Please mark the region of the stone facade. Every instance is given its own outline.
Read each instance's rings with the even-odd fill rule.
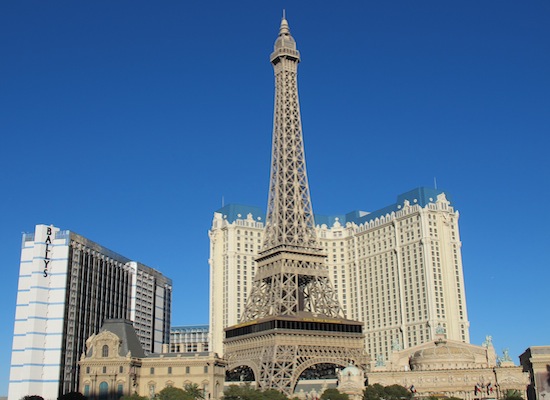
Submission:
[[[350,365],[342,370],[337,372],[338,382],[338,390],[342,393],[348,394],[350,400],[363,400],[363,393],[365,386],[364,372],[351,363]]]
[[[520,357],[520,361],[524,371],[529,372],[528,399],[531,400],[543,400],[550,397],[550,346],[530,346]]]
[[[489,337],[482,347],[447,339],[442,335],[438,335],[437,340],[407,349],[394,351],[388,361],[378,359],[375,366],[368,374],[368,384],[379,384],[386,386],[397,384],[408,388],[415,393],[415,397],[436,396],[452,396],[465,399],[484,398],[500,398],[511,390],[516,391],[525,398],[526,394],[525,388],[528,383],[528,377],[521,367],[515,366],[508,360],[499,362]]]
[[[183,388],[188,384],[195,384],[202,389],[206,399],[217,400],[222,395],[225,376],[225,362],[215,354],[206,352],[188,353],[165,353],[144,355],[142,350],[132,344],[134,332],[130,322],[126,322],[125,330],[119,329],[121,323],[111,329],[120,332],[116,334],[106,328],[96,335],[91,336],[86,343],[87,351],[82,356],[79,364],[80,368],[80,391],[90,399],[104,398],[109,399],[117,399],[123,395],[130,395],[136,393],[141,396],[152,398],[164,388],[169,386]]]

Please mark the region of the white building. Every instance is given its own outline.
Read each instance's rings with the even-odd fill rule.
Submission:
[[[209,318],[211,351],[223,355],[224,328],[237,324],[245,306],[248,293],[251,288],[256,264],[254,260],[262,245],[264,213],[260,208],[240,205],[230,204],[215,212],[211,230],[209,231],[210,243],[210,293]]]
[[[18,400],[26,395],[39,395],[47,399],[55,399],[61,394],[78,390],[78,361],[85,348],[85,340],[98,331],[105,318],[119,318],[132,320],[145,352],[161,352],[163,343],[169,343],[170,313],[172,282],[157,271],[137,262],[132,261],[72,232],[52,226],[37,225],[34,233],[23,235],[11,364],[8,400]]]
[[[427,188],[418,188],[398,196],[396,203],[371,213],[358,211],[336,216],[315,216],[318,237],[327,255],[326,263],[347,318],[363,321],[365,325],[366,350],[374,360],[388,359],[394,349],[404,349],[433,340],[437,330],[443,330],[448,339],[469,343],[469,324],[467,314],[458,223],[459,216],[443,191]],[[264,213],[260,208],[231,204],[215,212],[210,233],[210,326],[212,351],[223,354],[223,328],[237,324],[242,313],[255,271],[255,257],[262,244]]]
[[[171,327],[170,334],[170,353],[186,353],[209,352],[209,326],[204,324],[199,325],[191,325]]]

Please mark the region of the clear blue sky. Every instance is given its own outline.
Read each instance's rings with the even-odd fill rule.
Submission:
[[[481,344],[486,334],[492,334],[498,353],[508,347],[513,360],[530,345],[549,345],[548,288],[550,280],[550,217],[545,208],[549,198],[550,62],[550,1],[357,1],[353,2],[257,1],[118,1],[4,1],[0,3],[0,181],[1,193],[0,246],[4,272],[0,284],[1,318],[0,395],[6,395],[19,265],[21,232],[33,231],[35,223],[51,224],[79,233],[123,255],[156,268],[174,280],[173,324],[208,323],[208,231],[213,213],[223,201],[266,207],[273,108],[273,74],[269,59],[284,7],[302,58],[299,71],[299,87],[313,207],[318,214],[336,214],[358,209],[373,211],[394,202],[397,195],[418,186],[432,186],[434,180],[451,195],[459,214],[472,344]]]

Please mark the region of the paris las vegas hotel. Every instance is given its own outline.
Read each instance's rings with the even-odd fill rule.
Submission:
[[[458,225],[459,213],[455,210],[448,194],[440,190],[422,187],[399,195],[395,203],[374,212],[355,211],[344,215],[328,216],[315,215],[317,235],[327,256],[326,263],[334,286],[347,318],[364,322],[365,348],[372,360],[389,360],[393,351],[408,348],[436,339],[436,332],[444,331],[447,339],[469,343],[469,325],[466,306],[460,239]],[[223,329],[238,323],[245,306],[256,268],[255,259],[263,242],[264,212],[260,208],[234,204],[229,204],[215,212],[210,232],[210,325],[212,350],[223,355]]]

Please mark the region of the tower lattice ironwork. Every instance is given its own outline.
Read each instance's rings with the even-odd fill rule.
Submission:
[[[257,270],[252,288],[239,324],[226,329],[225,352],[229,369],[239,366],[250,366],[261,389],[273,388],[291,394],[302,372],[315,364],[328,363],[345,366],[351,361],[365,368],[368,360],[364,352],[364,339],[361,322],[346,320],[330,281],[328,271],[324,263],[325,256],[317,241],[306,170],[297,83],[297,71],[300,55],[290,31],[287,20],[283,17],[270,59],[274,69],[275,79],[275,99],[270,186],[263,248],[256,260]]]

